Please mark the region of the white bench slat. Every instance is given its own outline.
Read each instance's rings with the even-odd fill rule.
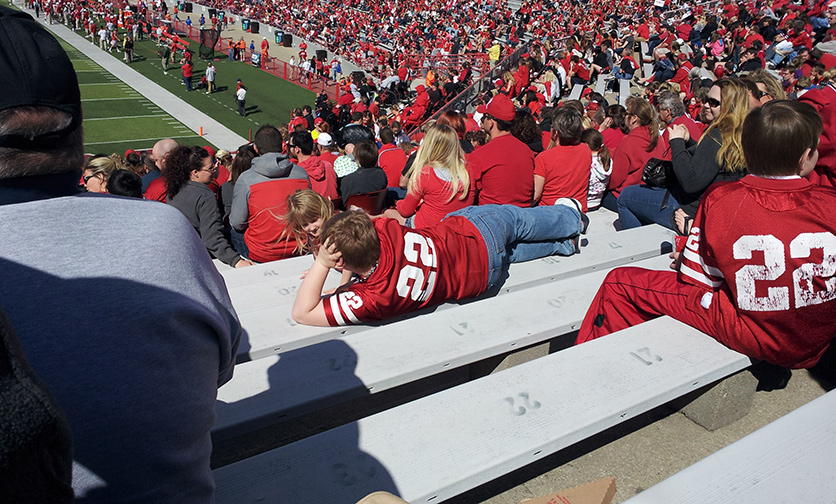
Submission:
[[[790,503],[832,503],[836,497],[836,415],[836,391],[832,391],[814,400],[628,500],[628,504],[705,504],[726,503],[733,504]]]
[[[664,317],[613,335],[580,345],[438,393],[331,430],[309,438],[215,470],[217,503],[286,502],[346,503],[357,499],[375,490],[390,490],[411,503],[439,502],[544,457],[635,416],[747,367],[751,360],[685,325]]]
[[[221,273],[229,290],[239,287],[251,285],[263,281],[270,281],[280,277],[291,277],[294,275],[298,279],[301,272],[310,268],[313,263],[313,256],[307,255],[308,256],[295,257],[266,263],[258,264],[245,268],[224,270]]]
[[[626,102],[630,95],[630,81],[626,79],[620,79],[619,98],[619,104],[626,107]]]
[[[369,326],[353,326],[338,328],[328,328],[304,326],[295,323],[290,316],[294,295],[280,295],[279,289],[289,289],[293,285],[299,286],[298,274],[294,273],[291,283],[283,283],[279,276],[276,284],[265,283],[265,288],[254,286],[241,290],[231,288],[230,293],[241,323],[247,334],[239,350],[238,362],[261,358],[340,336],[366,330]],[[540,283],[545,283],[662,254],[662,243],[671,241],[671,231],[654,225],[600,235],[593,235],[582,238],[588,245],[582,249],[581,254],[568,257],[552,256],[525,263],[513,264],[509,270],[509,277],[502,287],[502,293],[510,292],[514,289]],[[456,304],[446,304],[435,309],[443,310]]]
[[[648,42],[644,41],[640,43],[642,59],[643,63],[644,62],[652,61],[652,55],[650,54]]]
[[[581,97],[583,90],[585,86],[584,86],[580,84],[575,84],[572,89],[568,98],[570,100],[579,100]]]
[[[595,92],[603,95],[605,92],[606,81],[609,74],[599,74],[597,78],[596,85],[594,89]]]
[[[514,293],[403,321],[273,356],[236,365],[234,378],[219,389],[216,409],[217,417],[213,430],[213,439],[219,441],[274,423],[280,418],[289,419],[326,406],[388,389],[516,349],[520,349],[578,329],[586,312],[608,269],[519,291]],[[665,255],[630,264],[651,269],[666,269],[671,261]]]
[[[644,78],[649,78],[652,74],[653,76],[653,65],[650,63],[644,63],[643,68]]]

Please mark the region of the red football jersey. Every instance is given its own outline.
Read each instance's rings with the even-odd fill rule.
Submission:
[[[378,218],[373,221],[379,237],[381,253],[378,264],[367,280],[356,282],[343,291],[325,298],[323,304],[329,325],[346,325],[385,319],[452,300],[474,297],[486,290],[488,278],[488,260],[485,242],[476,227],[466,218],[453,216],[430,228],[417,230],[400,226],[394,219]]]
[[[716,312],[716,338],[728,346],[750,356],[788,367],[810,367],[817,362],[836,334],[836,222],[831,217],[836,214],[836,190],[814,185],[805,179],[767,179],[749,175],[739,181],[719,186],[705,195],[684,250],[680,280],[715,291],[709,309]]]

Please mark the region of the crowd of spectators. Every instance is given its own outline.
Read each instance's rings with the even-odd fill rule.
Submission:
[[[365,11],[352,7],[323,15],[307,10],[300,29],[326,32],[342,48],[360,47],[361,34],[338,31],[378,14],[370,33],[407,34],[398,47],[426,51],[434,44],[465,36],[483,46],[501,35],[517,37],[522,28],[539,40],[479,101],[474,113],[447,111],[436,121],[424,122],[443,77],[427,81],[411,108],[386,110],[373,82],[352,82],[346,100],[332,104],[321,95],[313,106],[302,104],[286,125],[262,125],[251,143],[230,152],[161,139],[149,151],[81,158],[81,98],[69,59],[56,56],[47,70],[37,57],[11,59],[19,76],[23,60],[42,75],[58,69],[72,86],[35,91],[57,94],[58,109],[15,110],[37,104],[14,93],[0,118],[4,142],[40,143],[42,134],[52,135],[67,154],[41,166],[43,182],[22,168],[28,159],[0,165],[2,176],[24,184],[54,182],[60,197],[40,197],[4,184],[7,235],[27,247],[3,243],[4,272],[11,280],[0,290],[34,365],[67,413],[85,469],[111,478],[101,495],[106,500],[123,489],[136,489],[134,470],[111,466],[115,450],[135,454],[139,481],[161,481],[153,492],[175,495],[196,487],[190,502],[212,502],[209,435],[216,386],[229,379],[241,331],[224,288],[203,250],[234,268],[313,251],[319,264],[337,265],[334,250],[319,245],[320,231],[333,232],[332,215],[395,236],[406,232],[384,218],[376,225],[342,210],[354,195],[385,191],[387,214],[416,232],[430,233],[448,213],[479,214],[491,203],[510,215],[537,214],[572,215],[572,229],[560,235],[565,255],[580,252],[578,234],[589,223],[584,214],[600,205],[618,212],[622,228],[657,222],[690,239],[684,262],[697,284],[670,275],[660,284],[656,275],[636,290],[670,289],[670,299],[652,313],[678,315],[730,346],[783,366],[813,366],[832,338],[832,226],[818,209],[833,209],[836,180],[836,78],[831,51],[836,33],[836,0],[800,6],[781,1],[754,4],[726,1],[667,20],[645,2],[587,4],[526,2],[513,18],[498,4],[484,8],[507,22],[491,24],[490,17],[458,15],[476,4],[436,6],[418,14],[415,4]],[[798,266],[800,278],[760,297],[729,268],[732,247],[706,235],[700,250],[700,225],[724,227],[738,201],[757,209],[734,225],[773,225],[755,214],[777,209],[803,213],[798,230],[790,220],[773,226],[779,237],[746,246],[769,254],[791,249],[790,269],[815,249],[821,267]],[[69,302],[82,296],[93,278],[102,297],[131,293],[129,306],[155,306],[138,326],[134,314],[113,313],[104,324],[96,317],[70,315]],[[83,263],[68,281],[62,259],[88,253],[91,243],[108,243],[115,258],[138,252],[158,254],[173,265],[126,269],[123,264]],[[581,342],[620,328],[606,308],[613,290],[636,276],[622,269],[605,284],[583,323]],[[563,98],[572,85],[587,85],[603,74],[630,80],[637,91],[621,106],[588,89],[578,101]],[[751,317],[771,329],[743,342],[723,337],[741,334],[737,327],[718,335],[716,327],[692,317],[701,307],[723,320],[739,322],[740,312],[771,312]],[[174,407],[164,424],[153,408],[132,419],[136,432],[123,436],[124,418],[113,418],[110,410],[155,403],[162,388]],[[645,167],[666,161],[671,164],[664,187],[642,184]],[[267,21],[297,17],[290,6],[260,6]],[[162,363],[150,373],[137,373],[123,386],[125,370],[146,361]],[[181,373],[173,343],[199,354]],[[105,345],[116,354],[94,351],[113,331],[133,337]],[[46,293],[62,309],[43,317],[39,300]],[[344,263],[366,280],[378,265]],[[30,113],[35,134],[7,119]],[[798,319],[815,338],[789,338]],[[176,470],[159,475],[159,459],[177,459]],[[474,286],[463,295],[479,293],[488,283],[464,275]],[[56,289],[31,289],[33,273]],[[161,204],[91,194],[105,193],[156,200]],[[654,70],[639,80],[636,73],[646,59]],[[631,313],[627,325],[647,319],[647,313]],[[642,296],[632,294],[618,303],[636,305]],[[304,323],[333,323],[322,313]],[[3,152],[20,158],[21,150],[2,144]],[[476,246],[468,251],[471,264],[479,262]],[[430,29],[436,17],[453,25]],[[690,315],[676,297],[688,295]],[[50,240],[60,234],[67,241],[57,248]],[[48,334],[57,350],[38,343]],[[559,33],[569,36],[563,43],[551,42]],[[406,125],[415,128],[413,137],[403,135]],[[32,47],[52,39],[31,38]],[[86,369],[88,361],[106,380]],[[530,207],[566,207],[533,212]],[[792,309],[790,302],[789,289],[797,289]],[[809,306],[816,314],[802,317]]]

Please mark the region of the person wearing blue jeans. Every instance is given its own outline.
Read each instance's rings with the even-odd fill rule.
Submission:
[[[509,264],[558,254],[571,255],[579,252],[580,234],[585,233],[589,222],[577,200],[561,198],[552,206],[522,208],[510,205],[472,206],[449,214],[442,222],[425,229],[413,229],[402,226],[394,219],[379,218],[372,221],[364,212],[349,211],[338,214],[325,222],[320,231],[320,247],[313,266],[308,271],[298,291],[291,315],[300,324],[327,326],[354,324],[382,320],[450,301],[475,297],[500,283]],[[342,269],[344,282],[333,294],[322,293],[330,268]]]
[[[673,213],[681,206],[672,194],[664,188],[652,187],[645,185],[633,185],[623,188],[617,200],[617,208],[620,223],[623,229],[629,229],[649,224],[656,223],[672,229],[671,218]]]
[[[562,198],[557,200],[553,206],[542,206],[531,208],[522,208],[511,205],[492,205],[472,206],[450,213],[445,219],[455,216],[460,216],[469,220],[479,231],[488,249],[488,288],[494,286],[510,263],[523,262],[557,254],[567,256],[580,252],[578,236],[586,231],[588,219],[580,209],[580,204],[568,198]]]

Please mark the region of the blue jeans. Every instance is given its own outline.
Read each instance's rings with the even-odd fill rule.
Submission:
[[[457,215],[465,217],[475,225],[484,239],[488,252],[488,267],[489,271],[488,288],[496,284],[510,263],[522,262],[557,254],[569,256],[575,253],[575,245],[571,237],[578,236],[583,228],[579,212],[563,205],[522,208],[510,205],[484,205],[468,207],[451,213],[447,217]]]
[[[230,240],[232,245],[236,252],[244,258],[249,260],[249,252],[248,247],[244,239],[244,232],[240,232],[234,229],[235,228],[230,228]]]
[[[625,229],[635,228],[647,224],[656,223],[671,229],[671,216],[680,206],[678,202],[673,195],[668,195],[667,202],[664,209],[662,208],[666,193],[665,189],[641,185],[634,185],[623,188],[617,200],[617,208],[621,225]]]

